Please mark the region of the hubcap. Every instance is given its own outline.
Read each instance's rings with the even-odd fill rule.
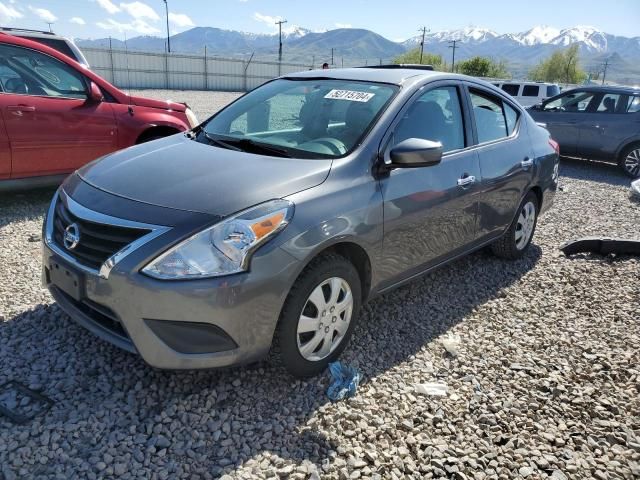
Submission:
[[[625,159],[624,163],[624,167],[627,172],[634,176],[640,176],[640,147],[630,152]]]
[[[524,249],[528,243],[530,239],[534,229],[536,217],[536,212],[535,205],[531,202],[527,202],[523,207],[518,218],[515,234],[516,248],[520,250]]]
[[[298,322],[297,333],[297,339],[298,349],[303,358],[309,361],[318,361],[324,359],[334,351],[341,342],[348,330],[351,319],[353,307],[353,296],[349,285],[344,279],[337,277],[332,277],[319,284],[311,293],[304,306]]]

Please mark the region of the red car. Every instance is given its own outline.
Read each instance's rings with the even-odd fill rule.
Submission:
[[[26,188],[59,183],[66,175],[92,160],[116,150],[190,129],[198,124],[196,117],[186,104],[151,99],[127,95],[82,65],[53,49],[33,41],[0,33],[0,189]]]

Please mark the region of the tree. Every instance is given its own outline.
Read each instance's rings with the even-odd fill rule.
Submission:
[[[398,56],[393,59],[393,63],[398,64],[420,64],[420,46],[414,49]],[[422,65],[432,65],[435,70],[440,70],[444,71],[446,68],[446,64],[441,55],[425,53],[423,55]]]
[[[530,71],[529,76],[533,81],[556,82],[571,84],[577,84],[582,82],[586,77],[586,73],[579,67],[579,53],[577,44],[573,44],[566,49],[554,52],[550,57],[540,63]]]
[[[457,68],[457,72],[467,75],[479,77],[504,78],[510,77],[506,67],[506,64],[503,60],[497,61],[487,57],[476,56],[469,59],[458,63]]]

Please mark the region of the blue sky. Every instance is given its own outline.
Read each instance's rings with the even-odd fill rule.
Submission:
[[[260,33],[276,33],[275,19],[282,18],[289,20],[286,29],[296,25],[315,30],[324,30],[347,26],[371,29],[392,40],[403,40],[416,34],[419,26],[424,25],[434,31],[474,26],[489,28],[499,33],[510,33],[524,31],[536,25],[548,25],[559,28],[588,25],[613,34],[628,36],[640,36],[640,0],[618,0],[608,3],[601,0],[564,1],[552,0],[507,1],[487,0],[404,0],[396,2],[387,0],[287,0],[168,0],[172,34],[196,26],[209,26]],[[54,31],[71,37],[90,38],[114,37],[121,38],[144,34],[165,35],[164,0],[0,0],[0,24],[27,28],[48,29],[47,22],[53,22]]]

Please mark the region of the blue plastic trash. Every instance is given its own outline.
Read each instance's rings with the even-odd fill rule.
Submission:
[[[353,397],[356,393],[360,378],[359,372],[354,368],[348,365],[344,365],[340,362],[334,362],[329,364],[329,370],[332,377],[332,381],[327,391],[328,396],[332,402],[336,402],[345,398]]]

